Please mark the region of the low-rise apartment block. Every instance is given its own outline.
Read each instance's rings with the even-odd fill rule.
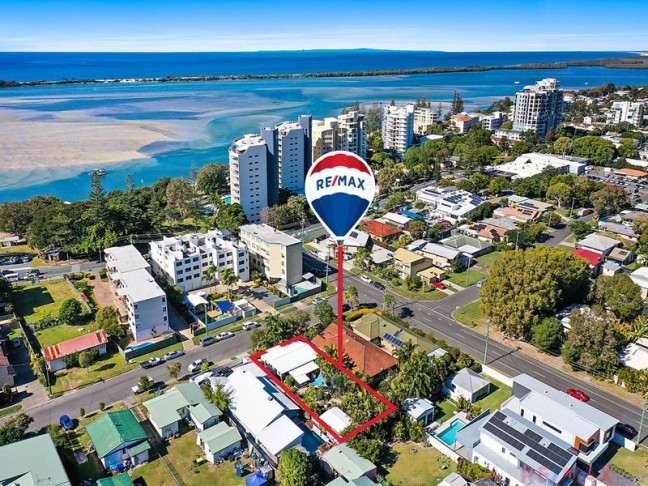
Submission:
[[[302,244],[299,240],[266,224],[251,224],[240,227],[240,238],[242,243],[246,245],[249,253],[250,265],[254,269],[264,272],[268,278],[278,280],[280,285],[289,287],[302,280]]]
[[[151,273],[151,267],[133,245],[105,249],[107,271],[115,292],[124,307],[123,311],[128,322],[131,335],[135,341],[141,341],[165,334],[169,332],[169,327],[166,295],[155,281]]]
[[[606,124],[617,124],[623,122],[627,122],[632,124],[639,128],[644,124],[644,104],[639,102],[621,101],[613,102],[611,109],[606,113]]]
[[[214,230],[201,234],[192,234],[165,238],[150,243],[151,266],[155,275],[165,279],[172,285],[177,285],[182,291],[187,292],[212,284],[205,276],[206,271],[212,264],[216,269],[215,281],[221,280],[221,272],[228,268],[243,281],[248,281],[250,277],[249,257],[247,248],[244,243],[231,240],[226,233],[218,230]]]

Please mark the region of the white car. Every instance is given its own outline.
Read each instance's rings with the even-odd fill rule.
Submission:
[[[327,299],[323,297],[318,297],[314,299],[313,298],[312,304],[315,305],[316,305],[322,302],[325,302]]]
[[[198,360],[196,360],[189,364],[188,367],[188,371],[191,373],[198,371],[202,368],[203,363],[205,363],[208,361],[204,358]]]
[[[222,332],[215,336],[217,341],[221,341],[232,337],[235,335],[231,332]]]
[[[142,392],[144,390],[140,390],[139,383],[139,381],[137,384],[132,387],[131,388],[132,393],[136,395]],[[151,383],[154,383],[154,380],[149,374],[148,378]]]
[[[259,327],[260,327],[261,324],[255,321],[251,321],[253,322],[247,322],[243,324],[242,329],[246,331]]]
[[[371,284],[373,282],[372,279],[365,275],[361,275],[360,277],[362,281],[368,284]]]

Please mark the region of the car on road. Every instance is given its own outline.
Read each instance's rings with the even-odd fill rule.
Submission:
[[[311,249],[310,252],[310,254],[317,257],[319,253],[317,250],[313,249]]]
[[[588,395],[583,391],[578,389],[570,388],[569,388],[566,393],[572,397],[581,401],[586,402],[590,399]]]
[[[170,361],[170,360],[178,358],[184,355],[184,351],[175,350],[173,351],[167,352],[163,357],[165,361]]]
[[[147,369],[160,365],[163,361],[163,359],[158,357],[152,357],[147,360],[140,363],[141,368],[146,369]]]
[[[444,284],[440,282],[434,281],[433,280],[432,284],[436,289],[443,290],[446,288]]]
[[[315,305],[319,304],[319,303],[327,301],[326,300],[326,298],[322,297],[315,297],[317,298],[313,299],[312,304]]]
[[[371,284],[373,282],[372,279],[365,275],[361,275],[360,278],[362,281],[368,284]]]
[[[255,321],[250,321],[252,322],[247,322],[243,324],[242,329],[246,331],[256,328],[261,326],[261,324]]]
[[[217,342],[216,338],[215,337],[210,335],[211,336],[206,336],[202,338],[201,338],[199,342],[202,347],[208,346]]]
[[[191,374],[192,373],[199,371],[202,367],[204,363],[207,363],[207,359],[203,358],[194,361],[188,365],[188,370]]]
[[[486,282],[487,279],[485,278],[483,278],[479,280],[476,285],[477,285],[478,288],[481,288],[484,282]]]
[[[385,286],[378,282],[373,282],[372,284],[374,288],[378,289],[379,290],[383,291],[385,290]]]
[[[235,335],[231,332],[222,332],[215,336],[217,341],[221,341],[232,337]]]
[[[132,393],[136,395],[145,391],[140,389],[139,382],[137,384],[132,387],[131,388]],[[156,381],[149,375],[147,377],[150,382],[153,383]]]
[[[616,426],[616,430],[622,435],[630,439],[631,439],[635,438],[638,432],[637,431],[634,427],[626,423],[621,422]]]
[[[67,414],[60,416],[59,423],[64,430],[68,431],[74,429],[74,422]]]

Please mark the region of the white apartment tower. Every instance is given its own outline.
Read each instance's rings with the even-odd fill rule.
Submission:
[[[277,161],[278,179],[279,187],[289,190],[297,194],[303,194],[304,190],[304,182],[307,168],[306,165],[306,152],[311,149],[306,147],[306,141],[305,130],[298,122],[285,122],[275,125],[277,141]]]
[[[642,127],[644,116],[644,103],[635,103],[627,101],[621,101],[619,102],[613,102],[611,109],[607,112],[606,123],[609,124],[617,124],[623,122],[628,122],[632,124],[637,128]]]
[[[414,132],[418,135],[427,135],[427,127],[434,124],[438,115],[432,108],[428,107],[416,107],[414,111]]]
[[[533,85],[526,86],[521,90],[516,93],[515,109],[513,115],[513,130],[524,131],[531,130],[535,131],[539,137],[544,138],[549,129],[557,126],[560,122],[562,117],[563,97],[563,92],[560,88],[560,83],[555,78],[546,78]]]
[[[385,149],[394,149],[398,154],[403,155],[413,142],[414,128],[414,104],[409,104],[403,107],[388,105],[383,106],[382,117],[382,136]]]
[[[353,153],[364,159],[366,156],[366,135],[364,115],[355,111],[337,116],[337,122],[338,126],[337,133],[337,146],[334,150],[348,151]]]
[[[315,161],[324,154],[337,150],[337,140],[338,122],[337,118],[329,117],[322,120],[313,120],[312,127],[312,160]]]
[[[226,231],[215,230],[202,234],[193,234],[171,237],[166,237],[161,240],[149,242],[152,268],[154,273],[171,284],[179,287],[184,293],[201,288],[214,283],[205,277],[205,272],[212,264],[216,269],[215,280],[220,281],[223,270],[230,269],[243,281],[248,281],[250,276],[248,251],[245,244],[230,240]]]

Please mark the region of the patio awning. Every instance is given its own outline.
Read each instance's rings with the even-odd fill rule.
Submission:
[[[183,299],[183,303],[188,303],[194,308],[199,305],[207,305],[209,302],[204,298],[202,294],[189,294]]]
[[[295,369],[289,372],[290,376],[294,378],[298,385],[302,385],[308,382],[309,379],[308,374],[319,369],[319,366],[313,361],[310,362]]]

